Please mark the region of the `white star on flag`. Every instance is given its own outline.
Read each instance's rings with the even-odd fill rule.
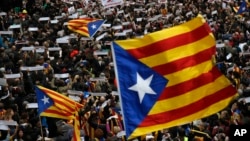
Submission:
[[[93,28],[91,29],[95,29],[96,27],[96,25],[94,23],[91,27]]]
[[[45,98],[41,99],[43,101],[44,105],[47,103],[49,104],[49,98],[45,96],[43,97]]]
[[[146,79],[145,80],[141,77],[139,73],[137,73],[137,83],[134,85],[128,88],[130,90],[136,91],[138,94],[140,100],[140,104],[141,103],[146,93],[147,94],[151,94],[156,95],[156,94],[152,89],[150,86],[151,80],[152,82],[153,75],[152,75]]]

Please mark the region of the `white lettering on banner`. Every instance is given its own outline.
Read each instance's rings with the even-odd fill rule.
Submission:
[[[105,8],[114,7],[118,5],[122,5],[124,1],[122,0],[101,0],[102,4],[104,7]]]

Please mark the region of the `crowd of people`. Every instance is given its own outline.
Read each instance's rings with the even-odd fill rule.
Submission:
[[[74,132],[70,121],[64,121],[60,119],[39,116],[36,108],[30,108],[29,103],[36,103],[36,97],[34,91],[34,85],[40,85],[66,95],[83,104],[84,108],[80,111],[81,135],[83,140],[87,141],[94,140],[103,140],[112,141],[125,140],[119,97],[116,93],[117,89],[115,79],[114,66],[110,46],[111,41],[139,38],[146,34],[175,26],[190,20],[200,14],[206,19],[217,41],[215,59],[218,67],[232,83],[240,95],[227,108],[209,117],[198,120],[188,124],[165,129],[151,133],[146,133],[142,136],[132,140],[142,141],[146,140],[169,141],[196,141],[200,140],[209,141],[229,141],[230,125],[250,125],[250,107],[248,97],[250,93],[250,76],[249,65],[250,53],[249,49],[250,41],[250,17],[249,12],[238,14],[234,9],[240,6],[242,0],[168,0],[162,3],[157,0],[136,0],[124,1],[123,5],[105,9],[99,0],[91,0],[85,5],[80,1],[47,0],[35,1],[23,0],[20,7],[13,6],[9,9],[2,8],[0,14],[0,79],[0,98],[0,119],[9,125],[7,129],[0,125],[0,140],[29,141],[39,140],[40,137],[47,137],[51,140],[70,141]],[[104,19],[105,23],[92,38],[84,37],[69,30],[66,25],[69,20],[83,17]]]

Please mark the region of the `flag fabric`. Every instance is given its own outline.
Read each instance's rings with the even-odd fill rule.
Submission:
[[[244,0],[243,0],[237,12],[237,14],[241,14],[248,11],[247,2]]]
[[[236,13],[238,13],[239,9],[239,6],[235,6],[234,8],[233,6],[233,11]]]
[[[120,95],[123,119],[127,138],[130,139],[156,131],[175,126],[189,123],[197,119],[203,118],[213,114],[225,108],[237,94],[235,89],[230,82],[217,68],[212,59],[216,51],[215,43],[215,39],[208,25],[203,17],[199,15],[196,18],[183,24],[167,29],[145,35],[143,38],[139,38],[127,40],[116,41],[112,43],[112,49],[117,78],[118,90]]]
[[[76,32],[84,36],[91,37],[93,37],[95,34],[99,29],[105,21],[100,19],[86,18],[82,18],[78,19],[70,20],[67,25],[68,29],[69,29],[74,32]]]
[[[80,134],[80,127],[79,116],[77,108],[75,112],[74,127],[74,132],[73,137],[74,141],[81,141]]]
[[[238,12],[240,8],[238,5],[237,7],[233,7],[233,10],[236,14],[236,16],[239,16],[237,17],[242,18],[243,17],[243,13],[239,14],[238,13]]]
[[[59,118],[66,119],[72,119],[76,109],[74,108],[76,105],[77,109],[79,109],[84,105],[77,103],[66,96],[54,91],[41,86],[35,86],[35,90],[37,98],[38,106],[38,113],[42,116],[46,116]]]
[[[69,120],[74,120],[74,141],[80,141],[80,129],[79,118],[78,113],[79,109],[83,107],[84,106],[80,104],[61,94],[54,91],[41,86],[35,86],[35,90],[37,98],[38,108],[38,112],[40,116],[42,116],[58,118]]]

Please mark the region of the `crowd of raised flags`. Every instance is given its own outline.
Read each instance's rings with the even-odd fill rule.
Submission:
[[[249,1],[217,0],[199,1],[185,0],[139,0],[135,1],[111,0],[61,0],[53,0],[41,1],[37,0],[32,6],[28,0],[27,5],[7,11],[0,11],[0,37],[1,57],[0,61],[1,73],[0,83],[1,87],[0,118],[0,140],[18,140],[31,141],[44,139],[65,141],[94,140],[155,140],[159,141],[175,140],[228,141],[230,134],[230,125],[250,125],[249,97],[249,54],[250,35]]]

